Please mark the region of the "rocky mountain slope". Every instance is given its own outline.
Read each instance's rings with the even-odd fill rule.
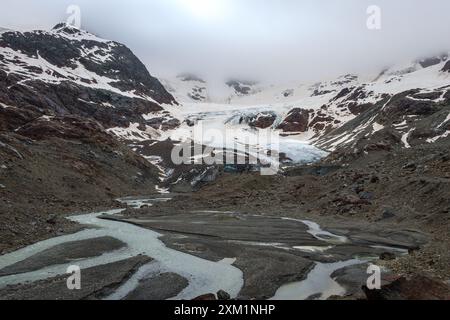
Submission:
[[[146,137],[157,136],[169,127],[176,126],[178,122],[164,109],[167,105],[176,108],[177,103],[156,78],[152,77],[136,56],[125,45],[99,38],[89,33],[60,23],[51,31],[16,32],[5,30],[0,35],[0,252],[47,237],[72,230],[73,226],[65,219],[56,214],[114,206],[112,200],[120,196],[157,193],[156,187],[160,182],[158,169],[119,140],[114,133],[131,134],[129,127],[139,127]]]
[[[132,124],[139,125],[142,131],[159,129],[158,124],[153,122],[148,125],[147,121],[163,113],[163,104],[173,105],[177,102],[164,88],[158,80],[150,75],[146,68],[126,46],[113,41],[104,40],[84,31],[60,23],[50,31],[16,32],[3,32],[0,37],[0,102],[3,106],[0,110],[0,122],[3,130],[13,130],[41,116],[58,116],[75,115],[94,119],[108,129],[116,127],[127,128]],[[160,119],[159,126],[170,117],[166,112]]]

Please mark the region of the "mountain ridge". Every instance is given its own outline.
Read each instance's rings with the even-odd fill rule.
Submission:
[[[50,116],[60,116],[71,114],[89,117],[98,121],[107,128],[118,127],[127,127],[132,123],[137,123],[145,129],[146,121],[143,115],[161,113],[164,109],[163,105],[178,105],[173,96],[168,93],[157,79],[151,76],[143,64],[126,46],[113,41],[101,39],[87,32],[59,23],[50,31],[38,31],[26,32],[8,31],[0,34],[0,87],[4,88],[0,96],[0,103],[20,109],[24,118],[29,113]]]
[[[339,145],[327,142],[327,140],[337,141],[346,147],[350,139],[339,139],[338,135],[341,128],[351,121],[358,122],[358,117],[362,115],[361,119],[383,101],[391,107],[391,101],[385,99],[404,94],[404,99],[417,100],[423,105],[445,104],[448,99],[448,91],[450,87],[450,79],[447,68],[450,64],[447,54],[441,54],[434,57],[418,59],[405,64],[398,64],[385,69],[373,78],[349,74],[333,80],[315,83],[296,84],[289,86],[260,86],[245,94],[232,93],[229,97],[222,97],[221,101],[212,101],[207,97],[208,85],[207,81],[195,82],[195,80],[183,81],[184,87],[179,85],[180,91],[176,93],[176,86],[172,87],[172,91],[186,108],[193,111],[188,120],[191,125],[196,122],[195,109],[200,110],[198,120],[202,119],[205,112],[220,112],[228,114],[224,122],[237,124],[259,129],[271,128],[283,135],[290,135],[332,151]],[[441,127],[429,131],[426,141],[432,142],[444,133]],[[192,99],[191,91],[197,91],[200,86],[203,93],[202,99]],[[383,130],[375,120],[369,118],[373,123],[368,124],[378,127],[371,132],[364,132],[368,135]],[[411,109],[403,111],[403,116],[425,116],[416,114]],[[445,106],[436,119],[446,122]],[[406,119],[398,119],[401,124]],[[404,130],[413,128],[408,126]],[[402,136],[406,133],[401,131]]]

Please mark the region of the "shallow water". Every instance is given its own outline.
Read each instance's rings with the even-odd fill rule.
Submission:
[[[97,228],[82,231],[72,235],[55,238],[38,243],[0,258],[0,268],[4,267],[23,260],[43,250],[68,241],[74,241],[106,236],[113,237],[127,244],[127,248],[107,253],[95,258],[82,260],[77,262],[81,269],[102,265],[141,255],[146,255],[158,261],[160,269],[169,272],[175,273],[187,279],[190,284],[174,299],[191,299],[203,294],[224,290],[229,293],[231,297],[236,297],[243,286],[243,275],[240,270],[228,263],[213,262],[167,248],[158,238],[162,235],[153,231],[125,223],[98,218],[104,214],[109,215],[119,213],[123,210],[113,210],[110,211],[69,217],[69,219],[84,225],[89,225]],[[4,277],[0,277],[0,288],[7,285],[39,280],[65,274],[68,266],[74,262],[63,265],[51,266],[37,271]],[[126,294],[127,288],[133,288],[129,283],[127,286],[120,289],[118,296]],[[139,273],[131,279],[139,279]]]
[[[62,265],[49,266],[40,270],[21,274],[0,277],[0,288],[13,284],[36,281],[66,274],[67,267],[75,263],[82,269],[103,265],[142,255],[150,257],[154,260],[143,266],[106,299],[121,299],[125,297],[137,287],[140,280],[152,277],[161,273],[175,273],[188,280],[189,285],[172,299],[191,299],[203,294],[212,293],[223,290],[229,293],[232,298],[237,297],[244,284],[243,274],[241,270],[233,266],[237,259],[232,257],[216,262],[203,259],[168,248],[159,239],[162,235],[151,230],[127,223],[100,218],[104,215],[112,215],[121,213],[124,209],[117,209],[108,211],[74,216],[67,218],[80,224],[93,227],[74,234],[54,238],[37,243],[12,253],[0,257],[0,269],[24,260],[42,251],[63,243],[109,236],[126,243],[127,247],[92,258],[84,259]],[[331,278],[331,274],[335,271],[345,267],[365,263],[371,259],[356,258],[351,260],[333,263],[316,263],[305,280],[287,284],[280,287],[272,299],[300,300],[312,297],[319,299],[326,299],[334,295],[344,295],[346,290]],[[349,242],[348,238],[325,231],[316,223],[311,221],[287,218],[281,218],[308,226],[306,231],[317,239],[324,242],[324,246],[304,246],[300,243],[296,246],[279,243],[240,241],[233,241],[244,245],[273,247],[282,250],[299,250],[319,254],[323,253],[337,245]],[[159,197],[154,199],[131,197],[119,200],[135,208],[139,208],[145,205],[150,206],[156,202],[170,200],[170,197]],[[392,250],[403,253],[407,250],[373,245],[373,248]],[[203,211],[207,213],[224,213],[217,211]]]
[[[311,272],[310,272],[305,280],[284,285],[278,289],[275,295],[271,300],[305,300],[309,298],[317,296],[316,299],[321,300],[325,300],[332,296],[341,296],[345,294],[346,290],[333,279],[330,277],[334,272],[345,267],[366,263],[367,261],[356,259],[346,261],[326,264],[322,263],[317,263]]]
[[[316,223],[312,221],[289,218],[281,218],[284,220],[294,221],[299,222],[307,226],[309,229],[307,232],[317,239],[323,241],[333,244],[340,244],[345,243],[349,241],[347,237],[334,234],[327,231],[322,230],[320,226]]]

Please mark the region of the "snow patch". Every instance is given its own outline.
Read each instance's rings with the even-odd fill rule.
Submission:
[[[414,128],[410,130],[402,136],[401,140],[404,145],[404,147],[408,149],[412,147],[411,146],[408,141],[408,139],[410,135],[415,129],[416,128]]]

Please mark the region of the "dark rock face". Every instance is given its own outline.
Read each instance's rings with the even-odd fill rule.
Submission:
[[[206,88],[204,87],[195,86],[192,90],[188,95],[191,99],[198,101],[205,101],[207,97],[206,96]]]
[[[438,110],[438,106],[434,102],[430,101],[416,100],[411,99],[403,94],[401,94],[391,99],[392,100],[386,107],[383,111],[383,115],[391,119],[398,118],[402,116],[408,115],[419,116],[428,116],[434,113]]]
[[[222,290],[219,290],[217,293],[218,300],[229,300],[231,299],[230,295],[226,292]]]
[[[380,257],[381,260],[394,260],[396,257],[394,253],[389,252],[385,252],[381,254]]]
[[[359,103],[350,102],[348,105],[348,107],[351,113],[355,115],[358,115],[368,110],[372,107],[373,107],[373,104],[357,104]]]
[[[291,110],[288,115],[283,121],[277,128],[285,132],[304,132],[308,131],[308,127],[310,115],[310,112],[311,111],[299,108],[294,108],[296,109]]]
[[[348,95],[353,89],[354,88],[345,88],[341,90],[332,100],[333,101],[340,99]]]
[[[90,140],[100,140],[105,143],[108,139],[104,136],[104,129],[98,122],[84,118],[73,116],[66,116],[64,117],[57,117],[53,118],[42,117],[30,122],[16,130],[16,133],[36,140],[40,140],[52,137],[56,137],[65,139]]]
[[[350,158],[363,157],[370,153],[388,153],[399,148],[407,148],[433,143],[439,140],[448,140],[446,133],[448,124],[446,119],[450,110],[446,88],[442,87],[432,91],[417,89],[405,91],[392,96],[384,95],[382,100],[374,104],[359,104],[355,102],[349,102],[343,106],[357,117],[334,129],[324,133],[317,143],[318,147],[337,149],[329,143],[333,139],[341,139],[338,148]],[[355,90],[350,96],[354,94]]]
[[[111,41],[105,41],[97,38],[83,31],[61,24],[55,27],[51,33],[38,31],[21,33],[17,32],[5,32],[0,39],[0,47],[9,48],[15,51],[19,50],[28,57],[39,57],[60,68],[65,67],[73,68],[77,66],[77,62],[81,63],[87,70],[116,81],[113,86],[124,91],[135,90],[138,95],[147,95],[159,103],[175,103],[174,98],[168,93],[157,79],[151,76],[140,60],[124,45]]]
[[[79,259],[95,257],[99,256],[104,253],[120,249],[126,247],[126,244],[114,238],[106,236],[87,240],[73,241],[57,245],[40,252],[24,260],[4,268],[0,270],[0,275],[2,276],[11,275],[35,271],[50,265],[54,265],[63,264],[68,261],[73,261]]]
[[[441,97],[442,96],[442,92],[440,91],[435,91],[437,92],[433,92],[421,93],[413,94],[412,97],[417,99],[434,100],[435,100]]]
[[[155,188],[155,184],[159,183],[157,170],[153,165],[103,130],[101,125],[97,122],[83,118],[69,117],[54,118],[51,122],[40,118],[27,124],[17,132],[0,132],[0,179],[5,188],[0,188],[0,252],[59,235],[63,232],[73,232],[77,230],[69,221],[59,214],[82,211],[95,212],[97,207],[115,207],[111,200],[124,195],[138,194],[145,190],[152,193]],[[16,201],[18,193],[23,201]],[[10,230],[8,226],[14,226]]]
[[[318,96],[320,96],[328,94],[335,92],[330,90],[325,90],[321,91],[317,89],[315,90],[314,91],[312,95],[313,97]]]
[[[175,100],[156,78],[152,77],[139,59],[124,45],[111,41],[106,41],[84,31],[61,24],[49,32],[40,31],[26,32],[6,32],[0,35],[0,102],[17,109],[0,110],[0,122],[2,129],[13,129],[26,123],[41,115],[56,116],[60,117],[71,115],[92,118],[106,127],[128,127],[131,122],[145,124],[142,115],[163,110],[160,104],[176,104]],[[5,119],[11,117],[11,121]]]
[[[248,81],[230,80],[226,82],[227,85],[235,90],[237,94],[243,95],[247,95],[251,93],[252,87],[252,86],[256,84],[255,82]]]
[[[197,297],[191,300],[196,301],[213,301],[217,300],[216,296],[214,294],[210,293],[211,294],[205,294]]]
[[[444,66],[442,70],[442,72],[450,72],[450,61],[448,61]]]
[[[317,131],[320,131],[325,130],[325,132],[331,129],[332,125],[336,120],[331,116],[321,111],[320,111],[315,114],[315,115],[309,124],[309,126]]]
[[[282,93],[285,98],[293,96],[295,91],[292,89],[288,89],[286,90]]]
[[[426,58],[419,61],[419,63],[423,68],[427,68],[438,64],[442,62],[442,61],[446,61],[448,59],[448,55],[446,54],[444,54],[440,56]]]
[[[265,129],[270,127],[273,125],[277,118],[276,114],[272,113],[261,113],[257,115],[254,118],[248,122],[251,127],[261,128],[259,129]]]

